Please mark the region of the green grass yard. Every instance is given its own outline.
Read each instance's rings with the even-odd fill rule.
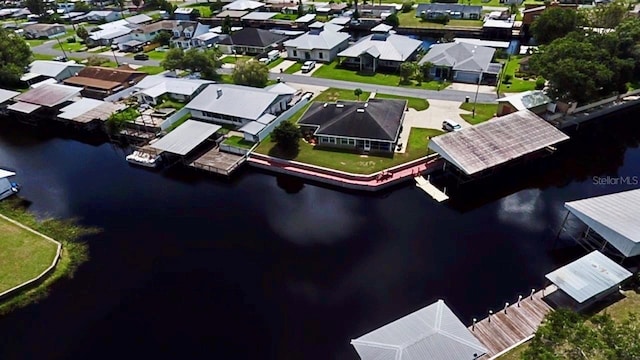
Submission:
[[[386,94],[376,94],[375,98],[397,99],[408,100],[408,107],[414,109],[418,111],[422,111],[428,109],[429,105],[428,101],[425,99],[410,97],[406,97],[394,95]]]
[[[398,13],[398,17],[400,22],[400,27],[411,27],[428,28],[432,28],[461,27],[470,27],[475,28],[482,27],[482,20],[467,20],[451,19],[446,26],[442,24],[433,22],[424,21],[418,17],[416,17],[416,10],[411,11],[406,13]]]
[[[86,51],[86,45],[79,42],[71,43],[67,43],[65,40],[63,43],[62,39],[60,43],[58,43],[54,44],[53,49],[61,50],[64,49],[64,51],[69,52],[77,52],[82,50],[80,49],[85,49]]]
[[[522,92],[535,89],[535,78],[532,78],[532,80],[525,80],[521,78],[516,78],[515,74],[519,69],[519,62],[522,57],[518,56],[511,56],[507,64],[502,73],[502,80],[500,83],[499,93],[509,93]],[[512,77],[509,84],[504,83],[504,75],[511,75]]]
[[[251,56],[239,55],[234,56],[232,55],[226,55],[225,57],[221,59],[222,62],[228,64],[234,64],[238,61],[247,61],[253,58]]]
[[[338,100],[347,100],[354,101],[358,100],[358,97],[355,95],[353,90],[349,90],[333,88],[330,88],[317,95],[319,96],[313,99],[313,101],[324,102],[334,102]],[[359,97],[362,100],[369,98],[370,92],[363,92]]]
[[[42,54],[36,53],[32,53],[32,56],[33,60],[51,60],[55,57],[54,55]]]
[[[187,6],[187,7],[197,9],[199,12],[201,17],[211,17],[212,12],[209,6],[200,4],[192,4]]]
[[[27,44],[31,47],[35,47],[43,44],[50,40],[38,39],[32,39],[28,40],[25,40]]]
[[[251,142],[247,141],[242,137],[238,136],[230,136],[230,137],[225,140],[224,140],[223,144],[243,149],[250,149],[256,144]]]
[[[143,66],[139,68],[136,70],[144,72],[150,75],[153,75],[158,74],[166,70],[163,67],[159,66]]]
[[[168,51],[158,51],[154,49],[155,50],[150,51],[146,53],[149,57],[149,59],[158,60],[156,61],[161,61],[165,59],[167,52]],[[131,54],[131,56],[134,56],[134,54]]]
[[[56,245],[51,242],[4,219],[0,218],[0,260],[0,293],[36,277],[51,265],[56,253]]]
[[[490,119],[494,117],[497,111],[498,104],[477,103],[475,106],[475,117],[472,116],[472,114],[461,114],[460,116],[467,122],[474,125],[481,123]],[[473,103],[461,103],[460,109],[469,111],[473,111],[474,105]]]
[[[298,18],[298,15],[296,14],[289,14],[279,13],[272,18],[272,19],[277,20],[294,20]]]
[[[284,73],[291,74],[293,74],[301,70],[303,63],[299,62],[297,62],[295,63],[286,69],[285,68]]]
[[[280,57],[280,58],[277,59],[273,61],[268,64],[268,68],[273,68],[282,63],[285,59]]]

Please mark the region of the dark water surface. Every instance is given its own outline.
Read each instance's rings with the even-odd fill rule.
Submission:
[[[448,205],[437,204],[410,184],[375,196],[347,193],[247,169],[232,182],[180,169],[159,173],[132,167],[124,161],[125,152],[109,144],[90,145],[39,129],[23,128],[0,120],[0,166],[17,170],[23,189],[21,196],[33,202],[30,209],[41,216],[76,217],[84,224],[102,228],[104,233],[88,238],[92,260],[81,267],[74,279],[60,282],[45,301],[0,318],[0,359],[107,359],[136,357],[154,359],[358,359],[348,341],[441,298],[467,323],[543,284],[544,274],[580,253],[562,256],[551,250],[554,236],[564,215],[563,202],[628,189],[633,185],[606,186],[593,184],[592,176],[640,176],[638,111],[585,127],[554,156],[458,191],[460,198]]]

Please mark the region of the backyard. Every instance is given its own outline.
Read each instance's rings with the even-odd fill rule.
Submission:
[[[410,97],[406,97],[394,95],[386,94],[376,94],[375,98],[395,99],[408,100],[408,107],[416,110],[417,111],[422,111],[428,109],[429,105],[428,101],[425,99]]]
[[[57,248],[55,244],[0,217],[0,260],[0,293],[36,277],[51,265],[56,253]]]
[[[223,144],[243,149],[250,149],[256,144],[245,140],[243,137],[239,136],[231,136],[224,140]]]
[[[212,12],[209,6],[200,4],[192,4],[187,6],[187,7],[197,9],[199,12],[201,17],[211,17]]]
[[[494,104],[476,103],[475,106],[475,117],[471,114],[461,114],[460,116],[467,122],[473,125],[475,125],[488,120],[494,117],[497,111],[498,105]],[[460,109],[469,111],[473,111],[474,107],[474,103],[461,103]]]
[[[361,74],[356,71],[338,67],[338,60],[331,63],[322,65],[311,75],[315,77],[339,80],[366,83],[378,85],[393,86],[399,86],[400,82],[400,76],[396,74],[375,73],[371,74]],[[408,87],[425,89],[430,90],[441,90],[447,87],[449,84],[445,82],[443,83],[436,81],[424,81],[420,87],[414,82],[409,85],[401,85]],[[289,73],[288,68],[285,72]]]
[[[526,80],[522,78],[518,78],[514,75],[519,71],[519,61],[523,58],[520,56],[511,56],[507,63],[507,64],[502,73],[502,81],[500,82],[499,93],[509,93],[522,92],[535,89],[536,83],[535,78],[532,80]],[[506,75],[510,75],[512,77],[507,85],[504,81]]]
[[[247,61],[253,58],[254,57],[243,55],[227,55],[221,59],[222,63],[230,64],[234,64],[239,61]]]
[[[138,70],[144,72],[150,75],[156,75],[166,70],[163,67],[159,66],[142,66],[137,69]]]
[[[415,16],[417,11],[413,10],[406,13],[398,13],[398,17],[400,22],[400,27],[410,27],[433,28],[444,28],[447,26],[454,27],[472,27],[477,28],[482,27],[484,21],[480,20],[469,20],[451,19],[447,25],[440,24],[440,23],[424,21],[420,18]]]

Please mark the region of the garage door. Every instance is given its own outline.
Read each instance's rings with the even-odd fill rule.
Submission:
[[[471,83],[477,83],[479,78],[479,74],[474,72],[470,72],[458,71],[454,73],[454,81],[460,82]]]

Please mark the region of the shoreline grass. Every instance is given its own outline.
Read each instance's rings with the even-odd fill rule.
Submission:
[[[49,219],[38,221],[35,216],[27,211],[25,206],[19,198],[15,197],[0,202],[0,213],[20,223],[54,239],[62,243],[62,250],[60,259],[52,272],[42,280],[32,286],[27,287],[0,301],[0,316],[14,310],[39,301],[47,296],[49,288],[59,280],[64,278],[71,279],[78,267],[89,259],[87,243],[78,240],[84,236],[97,233],[98,229],[81,227],[73,220],[63,220]]]

